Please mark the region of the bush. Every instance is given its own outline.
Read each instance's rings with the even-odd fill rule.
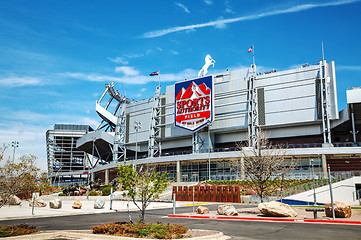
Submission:
[[[30,226],[26,224],[18,224],[20,225],[10,226],[1,226],[0,229],[0,237],[5,237],[23,235],[29,234],[31,233],[39,231],[34,226]]]
[[[102,225],[94,226],[92,228],[94,234],[102,234],[122,236],[133,237],[143,237],[150,238],[152,237],[160,239],[168,239],[181,238],[188,230],[187,228],[179,224],[173,224],[151,223],[146,224],[142,223],[135,223],[117,222],[115,223],[110,223]]]
[[[95,191],[89,191],[89,196],[99,196],[99,194]]]
[[[102,191],[102,196],[109,196],[111,191],[111,187],[109,186],[107,186],[103,188]]]
[[[61,192],[61,193],[58,194],[59,197],[63,196],[67,196],[65,194]]]

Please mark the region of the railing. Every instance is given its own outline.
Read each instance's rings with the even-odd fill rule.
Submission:
[[[287,148],[291,149],[300,148],[320,148],[322,147],[322,143],[302,143],[298,144],[287,144]],[[168,156],[187,155],[194,153],[190,150],[184,150],[182,151],[166,152],[162,153],[162,157]],[[355,142],[357,143],[349,142],[338,142],[332,144],[336,147],[359,147],[361,146],[361,142]],[[209,152],[228,152],[237,151],[239,150],[235,147],[226,147],[222,148],[212,148],[214,149]],[[148,157],[147,153],[142,155],[138,155],[138,159],[143,159]],[[210,151],[207,149],[203,149],[198,152],[200,153],[207,153]],[[133,160],[136,158],[132,157],[127,157],[127,160]]]

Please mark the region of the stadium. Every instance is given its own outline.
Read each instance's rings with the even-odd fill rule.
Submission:
[[[153,98],[144,100],[135,101],[119,94],[112,83],[106,85],[103,93],[96,103],[95,109],[101,122],[95,130],[86,125],[56,124],[47,134],[48,174],[54,184],[65,184],[99,179],[107,184],[116,177],[117,165],[124,161],[138,165],[146,165],[151,166],[162,172],[167,171],[170,178],[180,182],[194,182],[206,180],[222,180],[245,179],[245,170],[233,171],[232,162],[242,157],[236,146],[237,142],[246,142],[251,146],[255,146],[260,128],[264,132],[273,144],[287,144],[285,151],[288,161],[297,160],[298,166],[293,173],[293,178],[308,178],[310,174],[310,160],[313,159],[316,175],[320,178],[327,177],[327,165],[329,163],[333,174],[346,174],[359,175],[361,167],[361,145],[358,131],[361,127],[361,89],[357,87],[347,90],[347,107],[339,111],[338,107],[335,63],[322,60],[314,65],[305,64],[297,68],[284,71],[257,72],[255,63],[248,68],[227,71],[178,82],[172,85],[166,86],[165,93],[161,95],[161,84],[157,87]]]

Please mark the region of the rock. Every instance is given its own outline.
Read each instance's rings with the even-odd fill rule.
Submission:
[[[250,189],[246,191],[246,195],[253,195],[257,194],[256,191],[252,190],[254,189]]]
[[[203,206],[199,206],[196,210],[196,213],[199,214],[204,214],[209,213],[209,209],[208,208]]]
[[[230,204],[226,204],[218,206],[217,213],[217,214],[222,215],[233,216],[238,215],[238,213],[234,206]]]
[[[47,205],[44,200],[40,199],[35,199],[34,202],[34,208],[35,207],[46,207]],[[32,207],[32,203],[33,203],[32,201],[30,201],[29,206]]]
[[[340,218],[350,218],[351,216],[351,206],[348,204],[341,202],[339,202],[335,201],[334,204],[335,217]],[[325,202],[325,212],[327,217],[333,217],[332,214],[332,206],[331,202],[327,202],[326,204]]]
[[[258,208],[261,212],[263,214],[266,216],[287,217],[296,217],[297,215],[297,213],[288,205],[283,203],[272,201],[273,202],[264,203],[260,203],[258,206]]]
[[[105,203],[105,201],[101,198],[97,198],[94,202],[94,209],[102,209],[104,207]]]
[[[75,200],[72,206],[72,208],[77,209],[81,209],[82,205],[80,201],[79,200]]]
[[[20,198],[14,195],[12,195],[9,197],[8,204],[9,205],[20,205],[22,202]]]
[[[53,209],[58,209],[62,208],[62,201],[59,199],[53,199],[55,200],[51,200],[49,203],[49,207]]]

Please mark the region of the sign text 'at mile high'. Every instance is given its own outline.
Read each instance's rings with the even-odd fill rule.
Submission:
[[[213,115],[214,113],[213,108],[214,104],[213,101],[213,76],[207,76],[199,78],[180,82],[175,84],[175,126],[183,128],[192,131],[194,131],[204,126],[213,121]]]

